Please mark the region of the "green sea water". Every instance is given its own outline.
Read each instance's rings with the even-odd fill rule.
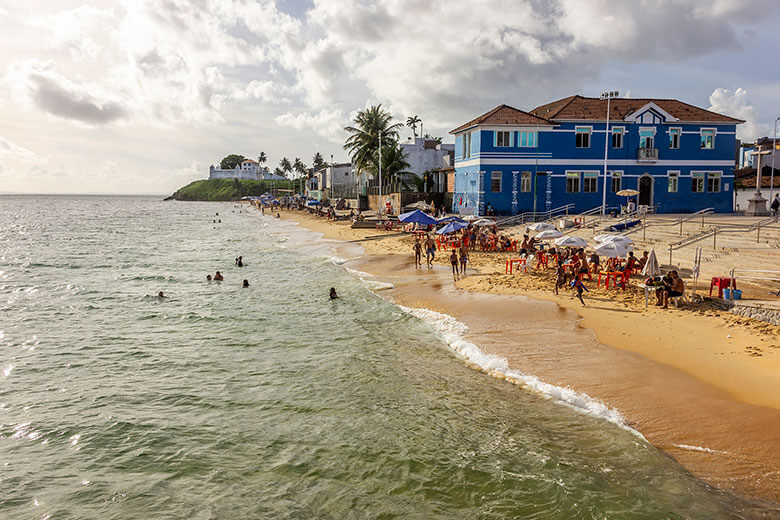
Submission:
[[[708,487],[630,430],[472,369],[455,354],[429,324],[391,304],[333,261],[333,246],[292,225],[228,203],[181,203],[134,197],[1,196],[0,209],[0,519],[290,518],[561,519],[762,518],[761,509]],[[220,269],[226,281],[206,283],[205,275]],[[342,298],[332,301],[326,296],[331,285],[337,287]],[[239,254],[247,264],[241,269],[233,264]],[[252,287],[240,288],[245,277]]]

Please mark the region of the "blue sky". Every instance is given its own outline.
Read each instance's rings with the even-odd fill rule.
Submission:
[[[276,0],[0,0],[0,191],[166,193],[191,180],[206,177],[209,165],[231,152],[254,156],[264,150],[272,167],[284,156],[310,162],[315,151],[345,161],[343,130],[358,109],[379,102],[401,120],[414,113],[423,119],[426,132],[451,140],[449,130],[503,102],[524,109],[572,94],[597,95],[605,89],[636,97],[671,97],[747,120],[739,132],[745,140],[771,133],[773,120],[780,114],[780,68],[778,64],[780,3],[770,0],[627,0],[619,2],[602,0]]]

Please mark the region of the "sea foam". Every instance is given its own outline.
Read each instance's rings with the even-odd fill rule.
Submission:
[[[604,419],[643,438],[642,434],[629,426],[619,411],[606,405],[600,401],[570,388],[549,384],[535,376],[510,368],[506,358],[484,352],[475,344],[465,340],[463,336],[468,331],[468,327],[451,316],[427,309],[418,309],[400,306],[403,311],[424,321],[437,332],[448,346],[468,362],[476,366],[482,371],[490,375],[530,389],[545,397],[550,398],[581,412]]]

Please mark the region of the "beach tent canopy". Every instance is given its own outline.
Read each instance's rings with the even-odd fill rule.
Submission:
[[[497,223],[495,221],[488,219],[480,219],[473,222],[474,227],[475,226],[493,226]]]
[[[539,222],[528,226],[528,229],[538,232],[552,230],[556,229],[554,225],[546,222]]]
[[[558,246],[566,247],[570,247],[583,248],[587,246],[587,242],[584,238],[571,236],[564,236],[556,239],[553,243]]]
[[[596,255],[612,258],[621,258],[626,257],[628,253],[633,247],[630,245],[617,242],[605,242],[595,248]]]
[[[549,240],[561,237],[564,235],[556,229],[552,229],[554,230],[549,230],[543,231],[537,234],[534,238],[541,240]]]
[[[454,221],[450,222],[436,232],[438,234],[446,234],[454,232],[467,227],[469,225],[464,222],[458,222]]]
[[[412,208],[421,210],[426,211],[433,210],[434,206],[427,203],[423,201],[419,201],[405,206],[405,208]]]
[[[415,223],[425,225],[435,225],[437,222],[435,218],[419,210],[416,210],[399,215],[399,220],[406,223]]]
[[[641,274],[644,276],[659,276],[661,273],[660,267],[654,249],[651,249],[651,252],[649,253],[647,261],[644,266]]]
[[[617,194],[615,195],[629,197],[639,195],[639,191],[632,189],[623,189],[615,193]]]
[[[633,244],[633,240],[626,236],[622,235],[606,234],[598,235],[594,237],[594,241],[601,243],[613,242],[617,242],[625,244]]]
[[[451,217],[446,217],[438,220],[437,223],[440,224],[445,224],[451,222],[456,222],[463,223],[467,222],[463,219],[459,217],[455,216],[449,216]]]
[[[321,202],[316,200],[309,200],[311,201],[307,201],[306,205],[308,206],[312,206],[321,205]]]

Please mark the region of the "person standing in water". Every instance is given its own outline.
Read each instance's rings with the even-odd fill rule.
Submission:
[[[339,297],[336,292],[336,290],[333,286],[332,288],[331,286],[329,296],[331,300],[336,299],[340,298]]]
[[[214,281],[223,281],[224,279],[220,272],[218,271],[217,270],[213,278]]]
[[[426,260],[428,268],[432,268],[435,257],[435,253],[436,249],[434,240],[429,234],[426,239]]]
[[[251,286],[250,285],[247,279],[244,279],[243,282],[242,286],[243,288],[247,288]]]
[[[459,274],[458,265],[458,257],[457,253],[455,249],[454,250],[453,248],[451,256],[450,254],[450,259],[453,275],[456,276]]]

